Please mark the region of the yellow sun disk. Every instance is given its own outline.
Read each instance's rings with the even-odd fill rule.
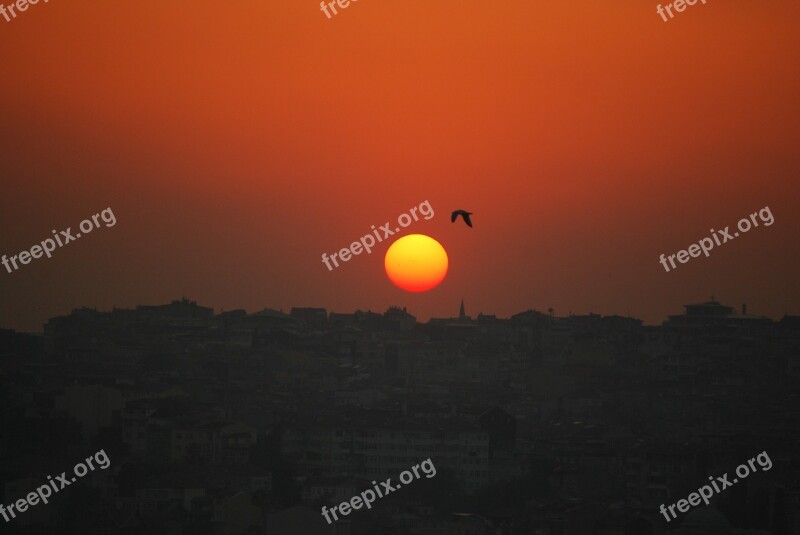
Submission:
[[[385,258],[385,268],[388,276],[393,283],[402,289],[412,292],[420,292],[429,290],[435,287],[445,278],[448,268],[448,257],[443,247],[434,239],[428,236],[419,234],[413,234],[399,239],[393,243],[387,251]]]

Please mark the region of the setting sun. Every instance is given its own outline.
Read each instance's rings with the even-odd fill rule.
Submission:
[[[412,292],[421,292],[429,290],[437,286],[445,278],[448,268],[448,259],[446,251],[439,242],[428,236],[420,234],[413,234],[399,239],[390,246],[385,257],[385,268],[388,276],[393,283],[404,290]]]

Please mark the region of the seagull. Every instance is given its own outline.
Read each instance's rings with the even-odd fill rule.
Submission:
[[[472,213],[464,210],[454,210],[451,215],[451,222],[455,222],[458,216],[462,216],[465,222],[469,227],[473,227],[470,217]]]

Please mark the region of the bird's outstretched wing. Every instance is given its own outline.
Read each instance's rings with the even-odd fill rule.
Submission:
[[[469,227],[473,227],[470,217],[471,213],[461,209],[457,209],[451,213],[451,222],[455,222],[459,215],[461,216]]]

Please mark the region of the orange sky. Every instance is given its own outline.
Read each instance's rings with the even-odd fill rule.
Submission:
[[[39,331],[45,319],[84,305],[104,309],[165,302],[184,295],[215,309],[320,306],[337,311],[405,306],[420,318],[455,315],[462,296],[471,315],[480,311],[506,316],[529,307],[566,313],[629,314],[654,324],[713,293],[723,302],[775,317],[800,313],[798,182],[800,167],[800,36],[797,31],[800,3],[708,0],[664,23],[655,11],[656,2],[537,1],[359,0],[329,21],[314,0],[214,2],[107,2],[52,0],[32,6],[9,24],[0,17],[0,177],[0,254],[13,255],[109,206],[119,221],[10,274],[0,267],[0,327]],[[391,285],[383,272],[384,246],[329,273],[320,260],[427,198],[437,215],[407,228],[437,238],[448,251],[451,272],[439,288],[424,294],[408,294]],[[660,253],[672,254],[768,204],[776,224],[756,230],[666,274],[658,261]],[[475,229],[449,223],[449,212],[459,207],[472,211]]]

